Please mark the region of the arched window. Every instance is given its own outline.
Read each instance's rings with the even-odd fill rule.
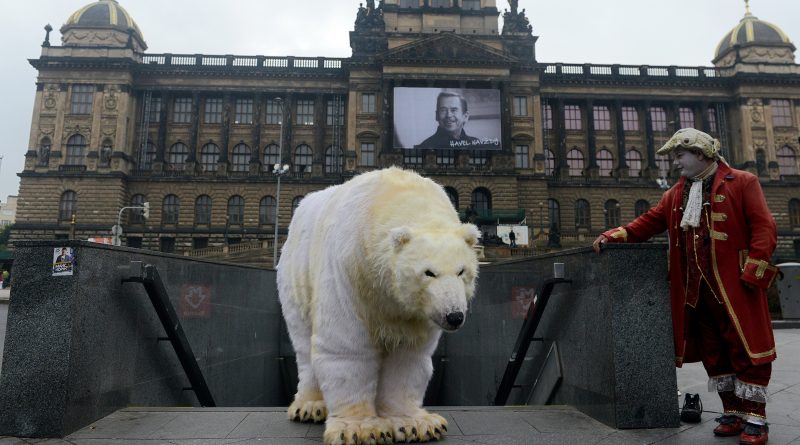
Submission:
[[[555,156],[553,152],[548,149],[544,149],[545,161],[545,165],[544,163],[545,171],[545,176],[553,176],[555,169]]]
[[[259,224],[263,225],[275,223],[276,209],[276,201],[274,197],[270,196],[266,196],[261,199],[259,206]]]
[[[561,222],[560,205],[558,201],[554,199],[548,199],[548,214],[550,225],[550,230],[560,232]]]
[[[49,138],[46,137],[41,140],[39,147],[38,153],[38,157],[37,166],[47,166],[49,163],[49,158],[52,144]]]
[[[169,194],[164,198],[162,206],[162,224],[177,224],[179,220],[180,201],[178,197],[174,194]]]
[[[108,138],[103,140],[99,155],[99,166],[106,167],[110,166],[111,161],[111,157],[113,150],[113,141]]]
[[[216,144],[212,143],[207,143],[201,148],[200,159],[201,168],[203,172],[212,172],[216,171],[220,153],[220,149]]]
[[[584,156],[582,152],[576,148],[574,148],[567,153],[568,175],[571,176],[582,176],[584,167]]]
[[[576,229],[590,229],[591,225],[591,219],[589,202],[583,199],[578,199],[575,203],[575,225]]]
[[[636,201],[635,206],[635,216],[637,217],[645,213],[651,208],[650,204],[647,200],[641,199]]]
[[[491,192],[485,188],[481,187],[477,188],[472,192],[471,199],[472,208],[481,216],[485,216],[492,207],[492,201]]]
[[[605,201],[604,208],[605,225],[606,229],[620,226],[620,215],[621,211],[619,202],[613,199]]]
[[[168,163],[171,170],[177,171],[184,170],[186,161],[188,157],[189,151],[187,146],[181,142],[179,142],[172,145],[169,150],[168,157]]]
[[[272,171],[275,164],[281,163],[281,158],[280,147],[276,144],[270,144],[264,147],[263,154],[263,168],[267,171]]]
[[[642,155],[636,149],[632,149],[626,152],[626,163],[629,169],[628,177],[640,177],[642,173]]]
[[[325,166],[324,164],[325,173],[337,173],[342,172],[344,163],[344,158],[343,153],[340,147],[336,146],[328,146],[325,152]]]
[[[293,216],[297,208],[302,200],[304,196],[300,195],[301,196],[296,196],[292,201],[292,207],[291,211],[292,215]]]
[[[195,205],[195,215],[194,217],[196,225],[206,225],[211,223],[212,200],[210,196],[206,195],[201,195],[196,198]]]
[[[231,159],[232,165],[232,171],[237,172],[244,172],[248,171],[250,158],[251,158],[251,151],[250,147],[243,143],[239,143],[233,148],[232,153]]]
[[[76,214],[77,208],[77,194],[73,191],[69,190],[62,193],[59,204],[59,221],[65,221],[69,222],[74,214]]]
[[[457,190],[452,187],[448,186],[447,185],[444,189],[450,201],[455,209],[458,209],[458,194]]]
[[[244,220],[244,207],[245,203],[243,198],[239,195],[235,195],[230,197],[228,201],[227,214],[229,224],[243,224]]]
[[[129,224],[143,224],[145,220],[141,210],[137,209],[131,209],[128,214],[129,216],[128,220]],[[145,201],[144,195],[140,194],[136,194],[131,197],[130,204],[133,207],[142,207]]]
[[[789,215],[790,227],[794,229],[795,228],[800,228],[800,199],[793,198],[789,202]]]
[[[777,150],[777,159],[780,175],[797,175],[797,158],[794,150],[788,146],[784,146]]]
[[[155,145],[152,142],[148,141],[140,152],[138,158],[138,165],[140,170],[151,170],[153,161],[156,155],[157,149]]]
[[[760,149],[756,151],[756,164],[757,174],[760,176],[767,174],[767,164],[766,155],[764,150]]]
[[[613,157],[612,153],[608,150],[604,148],[597,152],[597,162],[599,169],[599,176],[604,177],[611,176],[613,169]]]
[[[68,139],[67,144],[67,152],[65,161],[65,165],[84,165],[84,160],[86,153],[86,149],[87,145],[85,137],[79,134],[75,134]]]
[[[669,177],[670,173],[670,167],[672,160],[669,155],[663,156],[665,155],[658,155],[656,158],[656,163],[658,168],[659,174],[659,178],[665,178]]]
[[[310,146],[305,144],[301,144],[296,148],[294,156],[294,172],[311,172],[313,152]]]

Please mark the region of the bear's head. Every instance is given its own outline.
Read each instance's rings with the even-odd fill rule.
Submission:
[[[474,295],[478,268],[477,256],[472,247],[477,243],[479,232],[473,224],[460,224],[442,229],[432,229],[414,228],[405,226],[392,229],[389,234],[393,251],[392,255],[393,293],[399,306],[416,314],[421,314],[446,331],[455,331],[464,324],[468,303]]]

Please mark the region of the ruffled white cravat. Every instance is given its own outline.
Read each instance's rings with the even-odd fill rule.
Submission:
[[[708,178],[716,172],[718,165],[715,161],[708,168],[692,179],[693,180],[684,212],[680,225],[685,231],[690,227],[699,227],[701,212],[702,214],[702,205],[703,183],[704,179]]]

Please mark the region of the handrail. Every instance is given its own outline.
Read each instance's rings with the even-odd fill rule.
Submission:
[[[142,283],[165,331],[191,384],[191,388],[195,393],[202,407],[215,407],[216,405],[194,354],[183,330],[180,321],[170,300],[166,289],[155,266],[137,261],[131,261],[128,277],[122,279],[122,283],[133,282]]]
[[[540,290],[529,306],[526,318],[518,336],[494,401],[494,406],[503,406],[506,404],[512,388],[515,386],[515,382],[524,360],[527,354],[528,349],[545,310],[554,286],[560,283],[571,283],[572,280],[561,278],[551,278],[544,281]]]

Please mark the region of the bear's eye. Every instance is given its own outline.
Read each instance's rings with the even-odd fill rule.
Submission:
[[[425,273],[426,276],[434,278],[436,277],[436,274],[429,270],[426,270]]]
[[[459,277],[463,275],[465,271],[465,270],[463,267],[458,273],[458,275]]]

